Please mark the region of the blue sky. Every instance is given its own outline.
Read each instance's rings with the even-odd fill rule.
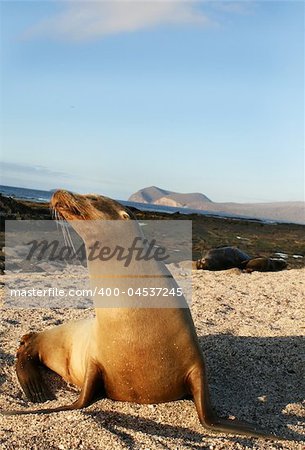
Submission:
[[[44,189],[65,188],[80,192],[95,192],[123,199],[142,187],[153,185],[180,192],[202,192],[215,201],[236,201],[240,202],[304,200],[304,3],[291,1],[244,2],[142,1],[83,2],[73,1],[38,1],[1,2],[1,184]]]

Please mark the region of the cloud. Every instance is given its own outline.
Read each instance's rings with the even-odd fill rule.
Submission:
[[[126,181],[113,178],[109,179],[100,171],[96,172],[96,166],[90,174],[84,173],[80,165],[79,172],[69,173],[61,171],[57,171],[42,165],[30,165],[19,163],[1,161],[1,165],[0,174],[1,184],[9,186],[23,186],[29,188],[45,189],[64,188],[86,193],[90,192],[105,193],[110,189],[116,193],[122,191],[121,187],[126,185]]]
[[[50,189],[60,185],[70,183],[73,179],[70,175],[64,172],[53,170],[45,166],[39,165],[30,165],[21,163],[7,162],[2,161],[0,172],[1,184],[11,186],[25,186],[29,188],[35,188]]]
[[[191,0],[141,0],[135,1],[131,0],[119,0],[88,2],[73,0],[63,4],[63,10],[52,17],[35,26],[27,32],[27,36],[44,35],[78,41],[96,39],[107,35],[131,32],[152,28],[161,25],[173,25],[186,24],[207,25],[212,22],[202,11],[199,7],[199,2]]]
[[[1,162],[1,173],[21,174],[20,173],[33,176],[37,176],[41,177],[48,176],[59,176],[63,178],[69,178],[69,175],[63,172],[58,171],[54,171],[44,166],[38,165],[31,166],[29,165],[17,163],[7,162]]]

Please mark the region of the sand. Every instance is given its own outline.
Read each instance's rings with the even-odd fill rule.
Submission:
[[[277,273],[262,273],[244,274],[234,270],[219,272],[193,271],[193,297],[192,312],[203,352],[205,356],[212,399],[217,412],[225,417],[231,415],[259,424],[267,430],[284,436],[288,440],[276,441],[208,433],[199,423],[193,402],[186,400],[157,405],[141,405],[101,400],[84,410],[46,415],[36,415],[8,417],[0,416],[0,449],[63,449],[116,449],[290,449],[305,449],[305,352],[304,348],[305,314],[304,302],[305,294],[305,269],[288,270]],[[0,405],[1,409],[23,408],[36,406],[26,400],[17,381],[14,368],[15,354],[19,338],[30,330],[41,330],[72,319],[87,317],[94,313],[89,309],[67,309],[63,310],[37,309],[4,309],[2,313],[0,333]],[[46,374],[56,393],[58,399],[48,404],[55,406],[73,401],[77,395],[76,389],[65,384],[54,375]]]

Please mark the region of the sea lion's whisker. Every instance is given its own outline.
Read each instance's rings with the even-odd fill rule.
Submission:
[[[61,224],[61,229],[63,234],[64,242],[65,246],[68,246],[66,234],[66,232],[65,228],[63,224]]]
[[[67,238],[65,223],[65,222],[61,220],[58,222],[61,228],[62,233],[64,241],[65,246],[67,246],[68,248],[69,244]]]
[[[69,234],[68,227],[66,223],[64,223],[63,225],[63,229],[66,231],[64,231],[66,240],[66,245],[67,247],[71,247],[71,242],[69,238]]]
[[[72,239],[69,226],[66,222],[66,227],[67,239],[70,245],[69,245],[73,250],[75,254],[76,252]]]
[[[75,247],[72,240],[70,232],[69,225],[65,220],[62,220],[57,211],[58,218],[59,216],[59,220],[58,222],[61,228],[63,234],[64,242],[67,247],[71,247],[73,250],[75,254],[76,252]]]
[[[53,214],[53,218],[55,219],[57,231],[59,228],[59,220],[57,212],[54,208],[52,208]]]

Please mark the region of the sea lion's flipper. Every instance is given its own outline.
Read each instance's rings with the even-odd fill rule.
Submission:
[[[207,383],[204,368],[200,367],[201,368],[195,368],[188,376],[186,381],[187,387],[193,397],[199,418],[202,425],[206,428],[212,431],[219,432],[245,435],[255,437],[262,437],[272,439],[280,439],[279,437],[265,432],[257,426],[247,422],[240,421],[234,418],[232,419],[221,418],[216,415],[211,405]]]
[[[105,397],[105,389],[102,369],[96,365],[93,361],[89,361],[86,371],[84,383],[81,390],[79,397],[77,401],[73,403],[73,409],[78,409],[83,408],[88,406],[98,399]]]
[[[36,333],[30,333],[22,337],[17,354],[16,373],[21,386],[27,398],[31,401],[37,403],[47,401],[55,398],[45,383],[41,375],[39,368],[40,363],[37,351],[35,348],[34,342],[37,335]]]
[[[53,408],[49,408],[33,410],[8,410],[0,411],[0,415],[16,415],[39,414],[46,414],[70,410],[80,409],[88,406],[94,401],[99,398],[103,397],[105,392],[104,387],[104,383],[101,369],[92,362],[90,362],[87,368],[84,383],[78,399],[70,405],[61,406]]]

